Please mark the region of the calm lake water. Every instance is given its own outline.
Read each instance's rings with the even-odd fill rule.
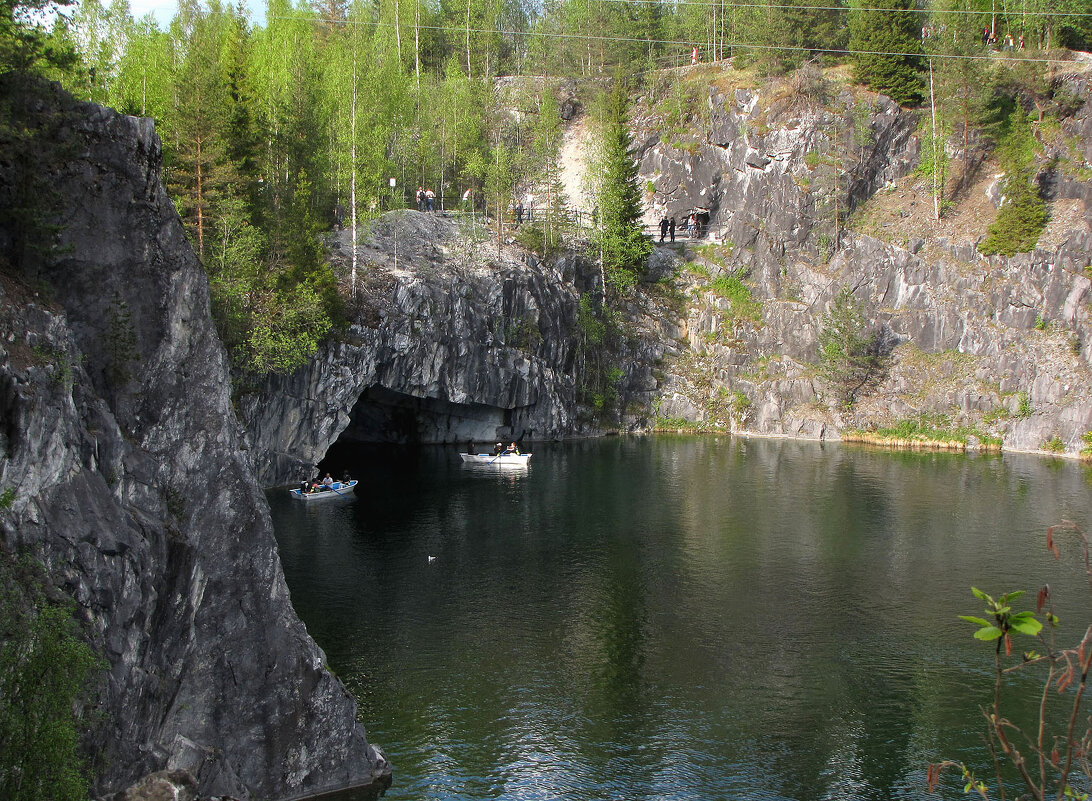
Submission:
[[[995,595],[1018,588],[1034,591],[1048,580],[1059,599],[1064,632],[1075,643],[1089,618],[1090,600],[1074,541],[1059,563],[1045,550],[1045,528],[1066,517],[1088,525],[1092,480],[1086,466],[1019,455],[996,457],[901,453],[788,441],[658,436],[537,445],[529,470],[516,472],[462,466],[452,448],[342,450],[330,456],[335,470],[348,465],[362,485],[357,500],[304,505],[279,492],[270,495],[283,564],[296,609],[360,704],[369,739],[383,748],[396,771],[387,799],[925,799],[925,766],[940,757],[964,760],[990,776],[979,709],[990,698],[992,655],[957,614],[982,614],[971,584]],[[1008,713],[1019,720],[1026,710],[1014,703]]]

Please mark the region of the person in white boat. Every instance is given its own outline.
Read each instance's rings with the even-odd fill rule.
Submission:
[[[322,480],[322,485],[323,489],[328,490],[333,487],[334,482],[330,473],[328,472]]]
[[[494,448],[494,454],[499,455],[504,452],[504,447],[501,442],[497,442]]]
[[[520,452],[515,442],[511,442],[507,449],[506,453],[510,455],[519,455]]]

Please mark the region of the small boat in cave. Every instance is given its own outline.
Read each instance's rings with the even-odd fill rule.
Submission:
[[[289,490],[292,497],[300,500],[307,501],[329,500],[334,498],[352,496],[358,481],[354,479],[348,482],[335,482],[329,486],[321,486],[311,491],[304,491],[300,488]]]
[[[528,453],[510,453],[506,451],[499,454],[475,454],[459,452],[463,463],[498,466],[503,467],[523,467],[527,466],[532,454]]]

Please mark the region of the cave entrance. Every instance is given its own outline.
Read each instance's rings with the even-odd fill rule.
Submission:
[[[364,391],[351,411],[349,424],[338,439],[338,443],[375,444],[436,444],[472,441],[486,443],[511,437],[510,412],[501,408],[479,404],[460,404],[433,398],[423,398],[393,391],[380,386],[371,386]]]
[[[708,231],[710,219],[710,208],[694,207],[687,212],[687,218],[693,216],[693,226],[690,231],[690,238],[702,238]]]

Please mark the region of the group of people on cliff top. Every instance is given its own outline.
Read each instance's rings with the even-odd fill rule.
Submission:
[[[434,192],[431,188],[427,189],[419,186],[415,196],[416,205],[419,212],[431,212],[435,211],[435,204],[436,196]]]
[[[665,214],[661,219],[659,224],[660,232],[659,242],[663,243],[666,237],[670,236],[670,242],[675,242],[676,220],[673,216],[669,218]],[[701,235],[701,221],[694,212],[684,218],[683,231],[690,238],[699,238]]]

